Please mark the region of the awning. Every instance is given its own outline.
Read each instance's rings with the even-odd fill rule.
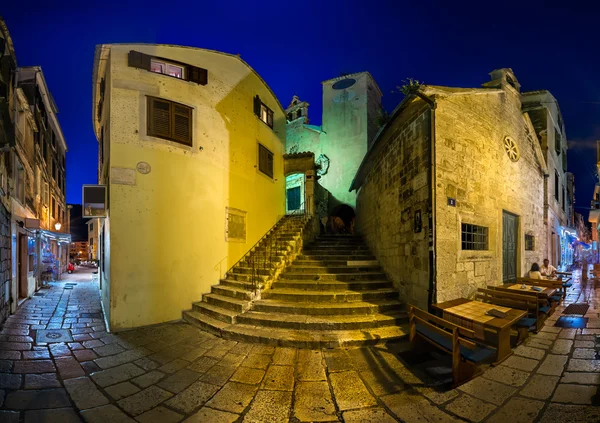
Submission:
[[[55,240],[58,242],[70,243],[71,241],[71,235],[66,233],[50,231],[51,230],[45,230],[41,229],[37,231],[42,235]]]

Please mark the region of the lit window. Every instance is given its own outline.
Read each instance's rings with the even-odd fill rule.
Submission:
[[[180,79],[184,79],[184,66],[176,65],[168,62],[160,61],[152,58],[150,65],[150,69],[152,72],[159,73],[172,76]]]
[[[270,127],[273,128],[273,124],[274,112],[262,102],[258,95],[254,97],[254,112],[259,118],[261,120],[265,123]]]

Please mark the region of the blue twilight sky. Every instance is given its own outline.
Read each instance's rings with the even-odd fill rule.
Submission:
[[[488,72],[496,68],[512,67],[524,90],[549,89],[560,102],[570,143],[568,168],[576,174],[577,206],[586,217],[594,184],[595,140],[600,138],[600,54],[597,18],[600,6],[591,6],[594,2],[563,1],[552,7],[549,1],[491,2],[372,0],[216,1],[62,1],[5,1],[0,10],[12,34],[19,66],[41,65],[59,110],[59,117],[69,149],[67,156],[67,202],[81,202],[81,184],[96,183],[97,144],[92,130],[91,91],[94,46],[103,43],[143,42],[187,45],[240,54],[269,84],[285,107],[295,92],[310,103],[309,115],[313,124],[321,124],[321,81],[347,73],[369,70],[384,93],[384,105],[390,112],[402,98],[390,92],[408,76],[429,84],[467,87],[478,86],[489,79]]]

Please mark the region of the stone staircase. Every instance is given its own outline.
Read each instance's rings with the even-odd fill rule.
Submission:
[[[229,306],[229,314],[233,318],[219,328],[220,335],[228,339],[304,348],[332,348],[342,346],[361,345],[402,338],[408,335],[407,315],[404,305],[399,299],[399,295],[361,238],[357,236],[340,235],[317,237],[279,276],[269,289],[262,292],[261,298],[239,300],[239,304]]]
[[[236,322],[237,316],[250,309],[252,301],[258,298],[261,292],[278,275],[300,250],[302,245],[304,232],[309,222],[308,217],[303,216],[285,216],[269,231],[257,245],[253,248],[221,279],[219,284],[211,287],[211,293],[202,296],[202,301],[194,303],[192,310],[183,311],[183,319],[188,322],[218,335],[222,335],[222,331]]]

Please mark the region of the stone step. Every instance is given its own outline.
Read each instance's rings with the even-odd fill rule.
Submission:
[[[304,266],[334,266],[348,266],[348,262],[360,262],[362,266],[375,266],[380,264],[377,260],[340,260],[334,257],[335,258],[320,260],[314,260],[303,258],[299,259],[297,258],[293,263],[293,265]]]
[[[270,299],[283,302],[320,303],[330,302],[331,303],[380,301],[391,299],[398,299],[399,295],[395,289],[387,288],[372,290],[367,290],[358,292],[354,291],[311,291],[283,288],[276,288],[263,291],[262,296],[263,299]]]
[[[273,267],[271,263],[264,260],[256,260],[254,268],[244,266],[236,265],[232,270],[234,273],[250,275],[254,274],[267,276],[271,275]]]
[[[245,281],[241,281],[229,279],[221,279],[220,282],[221,285],[234,287],[251,291],[253,290],[253,285],[251,282]],[[258,285],[257,289],[262,289],[263,286],[262,283]]]
[[[208,295],[203,295],[202,299],[203,301],[213,305],[231,310],[238,312],[242,312],[248,310],[250,305],[249,301],[241,300],[216,294],[206,294]]]
[[[409,331],[407,323],[400,326],[389,326],[378,328],[343,331],[327,331],[295,330],[237,324],[221,329],[221,336],[226,339],[238,341],[258,343],[284,347],[317,349],[328,348],[334,348],[376,344],[399,340],[408,337]]]
[[[238,287],[219,285],[215,285],[211,287],[211,292],[218,295],[225,296],[242,300],[251,301],[254,297],[253,291]]]
[[[369,253],[370,251],[367,246],[357,245],[335,245],[337,244],[325,245],[321,244],[317,245],[312,244],[303,249],[308,253],[312,253],[319,254],[321,251],[326,253],[326,254],[340,250],[345,251],[349,251],[345,254],[350,254],[354,251],[361,253],[364,252]]]
[[[318,331],[337,330],[352,330],[373,328],[403,324],[408,321],[407,312],[403,311],[386,314],[379,314],[360,316],[344,315],[318,316],[295,315],[279,313],[265,313],[253,311],[249,311],[242,314],[237,317],[237,323],[247,325],[265,327],[281,328]]]
[[[376,260],[375,256],[371,255],[370,253],[362,254],[341,254],[337,255],[323,254],[309,254],[306,252],[302,252],[304,253],[298,255],[296,260],[320,260],[318,261],[327,260],[333,260],[354,261],[365,261]]]
[[[354,281],[377,280],[386,279],[385,273],[381,272],[366,272],[356,273],[352,272],[329,274],[316,274],[296,272],[284,272],[279,275],[281,280],[285,279],[323,281],[340,281],[349,282]]]
[[[303,315],[369,315],[402,310],[404,306],[399,300],[393,300],[362,302],[350,302],[336,303],[288,302],[269,299],[254,301],[252,309],[254,311],[269,313],[281,313]]]
[[[341,234],[337,235],[333,235],[329,234],[331,235],[319,235],[314,238],[317,240],[326,240],[324,241],[331,240],[358,240],[363,241],[363,237],[359,235]]]
[[[292,273],[307,273],[315,275],[328,274],[353,273],[361,273],[366,272],[381,271],[381,266],[377,265],[365,266],[350,266],[346,265],[338,266],[307,266],[303,264],[302,265],[295,263],[285,269],[285,273],[291,272]]]
[[[183,311],[183,319],[187,322],[201,329],[218,336],[222,336],[221,330],[231,326],[231,324],[221,321],[202,313],[193,310]]]
[[[221,307],[202,301],[200,302],[196,302],[192,304],[192,311],[207,315],[212,318],[230,324],[235,322],[235,317],[241,313]]]
[[[252,274],[244,274],[232,272],[228,272],[226,275],[227,279],[250,282],[252,278]],[[257,283],[264,283],[268,278],[268,276],[264,275],[259,275],[255,276]]]
[[[348,290],[355,291],[386,288],[393,288],[393,284],[387,280],[360,281],[352,282],[330,281],[293,280],[278,280],[272,284],[273,289],[278,288],[287,288],[303,290],[322,291]]]

